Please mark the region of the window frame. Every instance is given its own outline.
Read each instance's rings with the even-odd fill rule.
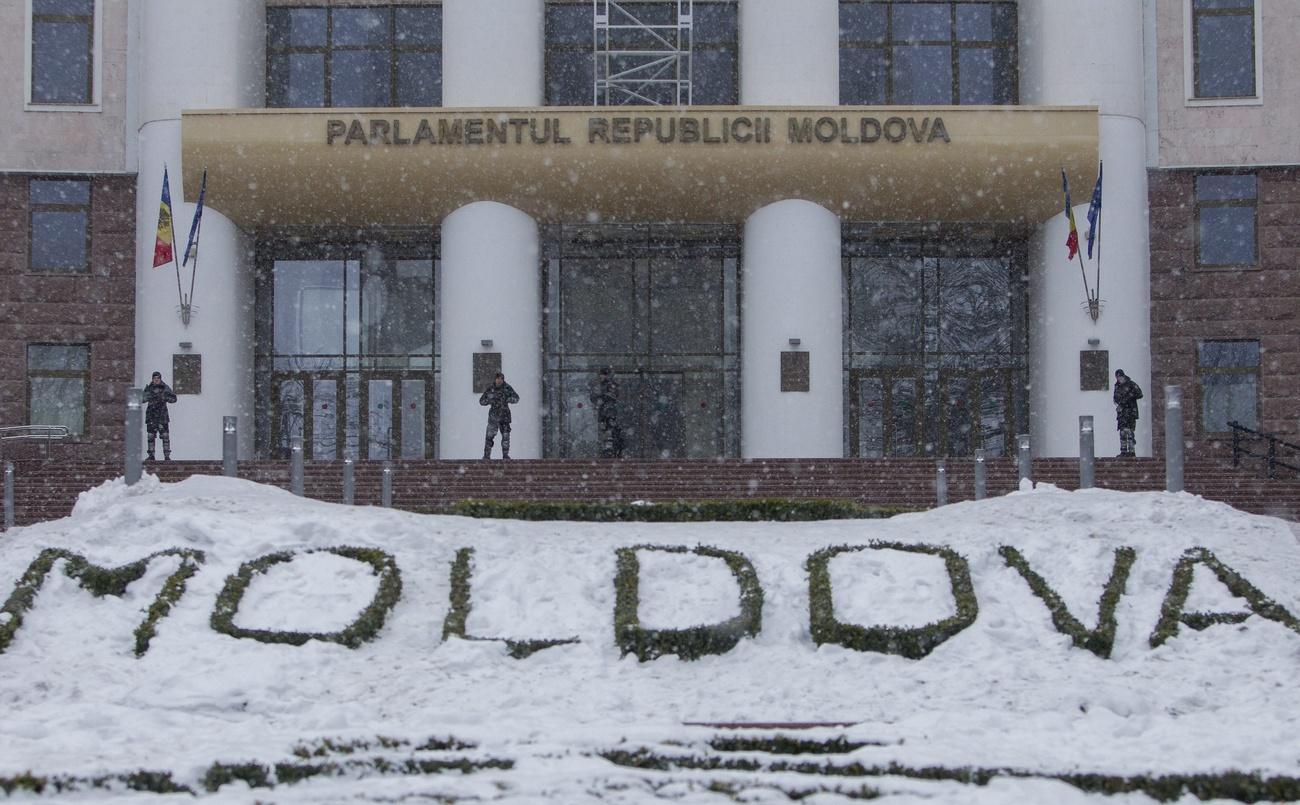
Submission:
[[[950,38],[946,40],[893,40],[893,11],[895,6],[908,4],[908,0],[838,0],[837,13],[846,5],[882,5],[886,7],[884,38],[878,44],[848,39],[841,34],[837,39],[837,64],[839,60],[839,53],[845,50],[881,50],[884,55],[885,98],[881,105],[895,105],[894,92],[893,49],[901,44],[911,46],[948,46],[951,51],[950,66],[951,70],[950,105],[981,106],[990,104],[962,103],[961,96],[960,56],[963,50],[972,49],[1004,50],[1010,53],[1012,68],[1011,100],[1007,103],[994,105],[1020,105],[1019,20],[1016,21],[1016,35],[1008,40],[962,40],[957,38],[957,6],[962,5],[1005,5],[1015,7],[1014,3],[1003,0],[933,0],[950,8],[949,24]],[[839,99],[840,105],[846,105],[842,94]]]
[[[67,176],[33,175],[28,177],[26,273],[47,276],[82,276],[92,274],[92,233],[94,190],[94,183],[90,177],[73,175]],[[86,261],[79,270],[39,268],[32,265],[35,239],[34,213],[38,211],[69,212],[84,212],[85,216],[84,241]],[[37,203],[32,201],[31,186],[34,181],[77,181],[86,183],[88,201],[84,204],[63,204]]]
[[[1189,107],[1206,106],[1247,106],[1262,105],[1264,101],[1263,82],[1262,25],[1262,0],[1252,0],[1252,32],[1255,93],[1250,96],[1229,97],[1199,96],[1197,92],[1199,62],[1197,58],[1195,34],[1197,16],[1208,14],[1212,16],[1219,15],[1212,10],[1197,11],[1193,5],[1193,0],[1183,0],[1184,18],[1184,89],[1185,105]]]
[[[28,424],[37,424],[32,422],[32,382],[33,377],[44,378],[83,379],[83,398],[81,402],[82,424],[80,432],[70,432],[69,437],[74,440],[84,438],[90,427],[90,402],[93,354],[91,344],[79,342],[71,343],[63,343],[43,341],[25,343],[24,351],[25,418]],[[86,370],[33,370],[31,366],[30,349],[34,347],[80,347],[86,350]]]
[[[1215,431],[1208,430],[1205,423],[1205,386],[1202,378],[1212,375],[1250,375],[1255,377],[1255,401],[1254,399],[1256,430],[1262,419],[1262,401],[1260,392],[1262,379],[1261,371],[1263,360],[1263,345],[1260,338],[1199,338],[1194,341],[1195,356],[1196,400],[1196,424],[1199,435],[1210,437],[1218,437],[1230,435],[1233,430]],[[1259,360],[1255,366],[1241,367],[1205,367],[1201,361],[1201,351],[1203,344],[1252,343],[1257,345]]]
[[[33,0],[24,0],[24,111],[37,112],[69,112],[96,113],[102,111],[103,41],[103,0],[92,0],[93,13],[91,19],[89,66],[90,100],[86,103],[52,103],[33,99],[33,58],[35,43],[35,17],[33,9]]]
[[[590,0],[545,0],[543,15],[543,107],[566,108],[553,103],[549,96],[550,83],[547,79],[550,74],[551,52],[578,52],[595,54],[595,31],[593,19],[592,40],[584,44],[560,43],[552,44],[550,15],[545,13],[546,8],[555,5],[571,5],[590,6]],[[733,54],[731,76],[735,102],[731,104],[707,104],[711,106],[731,106],[739,104],[741,95],[741,40],[739,10],[739,0],[697,0],[702,3],[730,6],[736,9],[736,37],[729,46],[710,41],[697,46],[692,35],[692,106],[701,105],[694,102],[694,54],[697,50],[714,52],[729,51]],[[593,71],[590,104],[581,104],[604,108],[656,108],[648,104],[618,104],[608,107],[601,105],[595,96],[594,75]],[[628,2],[667,2],[670,0],[628,0]],[[668,105],[659,108],[674,108]]]
[[[387,53],[389,70],[389,96],[384,108],[400,109],[413,108],[442,108],[445,74],[442,63],[444,49],[441,28],[437,46],[418,44],[400,44],[397,39],[397,9],[437,8],[440,15],[444,13],[441,2],[333,5],[326,0],[318,0],[317,4],[268,4],[265,10],[266,14],[295,9],[316,9],[326,12],[325,45],[303,46],[287,45],[281,48],[274,47],[268,35],[265,46],[265,96],[268,100],[267,108],[284,109],[315,107],[272,106],[269,102],[271,96],[271,65],[273,57],[297,54],[319,54],[323,56],[322,90],[323,108],[333,108],[333,61],[335,52],[358,52]],[[439,62],[439,102],[433,107],[404,107],[397,103],[400,55],[405,53],[419,53],[436,54]],[[388,11],[388,44],[382,47],[371,45],[334,45],[334,11],[355,9],[384,9]]]
[[[1193,268],[1197,271],[1230,271],[1257,270],[1261,268],[1260,249],[1259,203],[1259,174],[1252,170],[1233,170],[1229,171],[1196,171],[1193,176],[1193,220],[1195,248]],[[1250,207],[1254,212],[1253,228],[1254,232],[1254,263],[1211,264],[1202,262],[1202,238],[1201,215],[1203,208]],[[1200,200],[1197,189],[1197,181],[1204,176],[1228,176],[1230,175],[1251,175],[1255,180],[1255,194],[1254,199]]]

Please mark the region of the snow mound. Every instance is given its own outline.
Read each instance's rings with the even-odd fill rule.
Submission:
[[[615,773],[596,753],[629,740],[698,742],[704,722],[852,722],[834,734],[867,740],[853,756],[873,763],[1014,768],[1036,773],[1209,773],[1228,769],[1297,776],[1300,631],[1276,613],[1300,614],[1300,546],[1289,524],[1186,494],[1065,491],[1046,487],[884,520],[801,523],[601,524],[478,520],[325,504],[234,478],[196,477],[171,485],[149,476],[131,488],[116,480],[83,494],[69,518],[15,530],[0,540],[0,594],[8,597],[45,551],[62,551],[19,619],[10,602],[0,620],[0,778],[24,773],[88,775],[163,768],[194,787],[213,762],[292,760],[294,746],[327,739],[421,741],[438,732],[522,759],[513,772],[420,784],[437,796],[490,796],[501,779],[524,802],[558,796],[580,802]],[[763,592],[761,629],[726,651],[688,662],[669,655],[645,663],[621,651],[614,629],[618,548],[638,549],[640,625],[646,630],[684,630],[723,623],[740,613],[738,579],[719,557],[654,549],[703,545],[738,553],[751,565]],[[941,556],[897,549],[918,544],[949,549],[964,563],[978,611],[972,621],[919,659],[814,640],[808,559],[829,548],[852,547],[828,560],[834,618],[860,630],[921,630],[958,612],[952,568]],[[216,631],[214,611],[239,588],[235,626],[250,633],[328,635],[365,620],[388,588],[371,562],[336,550],[347,547],[364,557],[391,557],[401,575],[395,601],[357,648],[323,639],[276,643]],[[1114,632],[1108,658],[1063,634],[1048,605],[1007,557],[1010,547],[1084,631],[1100,630],[1099,602],[1125,551],[1133,553],[1124,590],[1113,603]],[[117,594],[97,596],[63,570],[81,556],[92,566],[119,568],[168,550]],[[134,634],[192,562],[192,571],[141,654]],[[1053,798],[1028,781],[988,787],[980,802]],[[1170,628],[1170,590],[1181,566],[1190,586]],[[1227,568],[1272,606],[1232,589],[1214,567]],[[517,658],[506,641],[566,641]],[[558,780],[539,758],[575,757]],[[395,796],[415,789],[391,783],[377,788]],[[304,788],[293,796],[325,798],[323,788]]]

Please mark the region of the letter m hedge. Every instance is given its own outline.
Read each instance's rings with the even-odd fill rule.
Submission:
[[[166,556],[179,556],[181,561],[178,569],[169,576],[147,611],[145,618],[135,630],[134,654],[138,657],[146,653],[158,623],[169,614],[172,607],[185,592],[186,583],[206,558],[202,551],[182,549],[169,549],[157,552],[137,561],[114,568],[100,567],[89,562],[85,557],[63,549],[46,549],[31,563],[0,610],[0,655],[7,650],[23,621],[24,616],[31,608],[41,587],[57,561],[64,560],[64,573],[70,578],[77,580],[80,587],[98,598],[108,595],[122,597],[129,585],[142,578],[152,560]]]

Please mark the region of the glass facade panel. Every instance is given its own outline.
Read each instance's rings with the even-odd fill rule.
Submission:
[[[1257,223],[1257,180],[1255,174],[1204,174],[1196,177],[1197,265],[1203,267],[1248,267],[1258,264]]]
[[[27,424],[65,426],[73,436],[85,433],[88,403],[87,395],[90,378],[90,348],[85,345],[43,345],[33,344],[26,347],[27,371]]]
[[[617,385],[617,418],[626,458],[734,457],[739,451],[739,349],[738,241],[732,227],[706,227],[686,238],[678,227],[573,227],[558,227],[548,239],[544,325],[544,387],[548,423],[543,451],[550,457],[597,457],[602,449],[593,396],[600,369],[608,366]]]
[[[869,225],[847,225],[843,244],[845,251],[845,350],[846,452],[863,457],[912,455],[965,456],[980,448],[1000,454],[1013,448],[1007,435],[1028,426],[1026,301],[1024,244],[1011,240],[982,242],[963,232],[883,237]]]
[[[267,8],[267,104],[273,107],[388,107],[437,106],[441,104],[441,10],[439,6],[390,6],[318,8]]]
[[[678,45],[675,2],[633,2],[611,7],[609,29],[596,30],[592,3],[551,0],[546,7],[545,91],[547,105],[590,105],[594,102],[604,105],[665,105],[678,103],[678,64],[671,53]],[[690,82],[690,103],[726,105],[738,103],[737,3],[697,0],[693,5]],[[598,73],[601,80],[614,79],[620,83],[603,90],[597,100],[595,89]],[[592,56],[597,47],[602,51],[636,51],[596,59]],[[651,30],[641,29],[640,25],[669,27]],[[681,78],[688,76],[683,68]]]
[[[1257,413],[1258,389],[1258,376],[1254,374],[1206,374],[1201,377],[1202,405],[1202,428],[1205,433],[1224,433],[1230,430],[1229,423],[1234,422],[1252,429],[1258,428]]]
[[[301,433],[311,459],[427,457],[434,455],[436,442],[437,340],[435,291],[437,270],[431,245],[412,242],[288,246],[278,239],[264,244],[257,284],[256,386],[259,412],[272,411],[255,422],[258,454],[284,458],[289,433]],[[298,412],[311,411],[304,424],[294,425],[290,420]]]
[[[85,105],[93,102],[93,66],[94,28],[93,3],[87,0],[83,2],[34,2],[32,7],[31,102],[39,104]]]
[[[1219,98],[1252,97],[1256,95],[1255,55],[1256,41],[1255,22],[1253,2],[1206,3],[1197,1],[1193,6],[1194,50],[1194,91],[1197,98]]]
[[[1018,102],[1016,4],[1008,2],[913,2],[909,0],[840,0],[840,103],[845,104],[1013,104]]]
[[[81,180],[55,180],[33,179],[29,181],[30,212],[29,223],[31,236],[28,257],[30,270],[41,272],[85,272],[89,270],[90,182]]]

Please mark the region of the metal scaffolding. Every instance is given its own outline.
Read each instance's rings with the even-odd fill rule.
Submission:
[[[594,66],[593,100],[596,105],[691,105],[691,65],[693,0],[662,0],[658,2],[619,2],[615,0],[593,0]]]

